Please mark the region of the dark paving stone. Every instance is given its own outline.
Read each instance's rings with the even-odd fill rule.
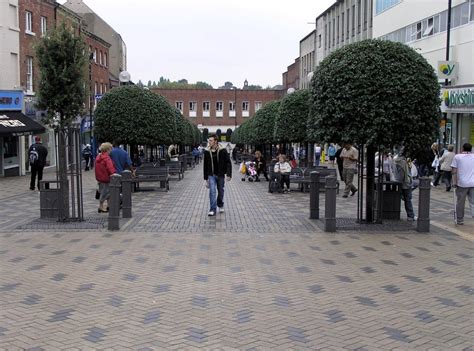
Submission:
[[[434,298],[437,300],[443,305],[451,307],[461,307],[464,305],[461,305],[455,301],[451,299],[447,298],[437,297]]]
[[[462,253],[458,253],[457,256],[458,256],[465,259],[470,259],[474,258],[474,256],[473,256],[466,254]]]
[[[316,246],[310,246],[311,249],[315,251],[322,251],[320,247]]]
[[[462,285],[464,286],[458,286],[457,288],[461,291],[469,295],[474,295],[474,288],[468,286]]]
[[[242,272],[242,267],[231,267],[230,270],[231,268],[231,272],[236,273]]]
[[[129,243],[134,241],[134,239],[130,238],[129,239],[125,239],[120,242],[122,243]]]
[[[5,335],[5,331],[6,332],[9,330],[3,327],[0,327],[0,336],[4,336]]]
[[[406,258],[414,258],[415,256],[409,253],[401,253],[401,257],[402,256]]]
[[[431,273],[436,274],[442,273],[442,271],[434,267],[427,267],[424,269]]]
[[[9,252],[9,250],[2,250],[0,251],[0,255],[1,255],[5,254]]]
[[[372,247],[368,247],[364,246],[362,248],[367,251],[376,252],[377,250]]]
[[[47,246],[44,244],[38,244],[32,247],[35,249],[41,249]]]
[[[335,245],[340,245],[341,243],[341,242],[337,240],[336,240],[329,241],[330,244]]]
[[[343,254],[345,255],[343,256],[346,256],[348,258],[354,258],[358,257],[358,256],[351,252],[347,252]]]
[[[43,268],[47,266],[44,264],[41,265],[38,265],[32,266],[27,269],[27,271],[34,271],[43,269]]]
[[[416,312],[415,313],[415,317],[421,321],[425,323],[429,323],[439,320],[435,318],[434,317],[429,311],[421,310]]]
[[[404,236],[398,235],[396,235],[396,237],[402,240],[410,240],[410,238]]]
[[[360,237],[352,234],[348,235],[349,238],[356,240],[360,240]]]
[[[388,327],[384,327],[383,329],[385,333],[389,335],[389,337],[395,340],[408,343],[411,341],[409,338],[403,331],[396,329]]]
[[[451,260],[440,260],[440,262],[442,262],[448,265],[457,266],[459,266],[459,264]]]
[[[68,242],[71,243],[77,243],[83,240],[79,238],[75,238],[77,239],[72,239]]]
[[[111,267],[111,265],[109,264],[107,265],[100,265],[96,267],[95,271],[97,272],[102,271],[106,271],[110,269]]]
[[[435,242],[430,242],[434,245],[442,247],[440,246],[446,246],[442,243],[437,241],[433,241]]]
[[[211,261],[208,259],[200,258],[198,261],[199,264],[203,264],[207,265],[210,264]]]
[[[24,350],[26,351],[44,351],[46,350],[40,347],[31,347],[33,348],[28,348]]]
[[[234,321],[240,324],[245,323],[247,323],[253,320],[253,313],[252,311],[248,309],[243,309],[245,310],[241,310],[234,313]]]
[[[176,266],[166,266],[162,268],[162,272],[172,272],[176,271]]]
[[[228,255],[230,257],[239,257],[241,256],[240,252],[229,252]]]
[[[212,248],[211,247],[210,245],[206,245],[204,244],[200,246],[200,249],[203,251],[208,251]]]
[[[29,241],[32,239],[26,238],[22,239],[20,239],[14,242],[17,243],[24,243]]]
[[[121,250],[115,250],[111,252],[110,255],[112,256],[116,256],[123,255],[121,254],[125,251]]]
[[[102,246],[97,244],[94,244],[90,245],[90,248],[93,249],[97,249],[101,247]]]
[[[394,244],[388,241],[382,241],[381,243],[384,245],[388,246],[392,246]]]
[[[347,283],[352,283],[355,281],[350,278],[351,277],[346,276],[336,275],[336,277],[339,281]]]
[[[50,322],[55,322],[62,321],[68,319],[75,310],[73,309],[66,309],[55,312],[47,321]]]
[[[180,250],[173,250],[175,251],[170,251],[169,254],[169,256],[174,257],[178,256],[182,256],[183,254],[184,253]]]
[[[208,306],[209,302],[208,303],[208,298],[203,296],[193,296],[191,301],[193,306],[201,307],[204,308]]]
[[[432,251],[424,247],[414,247],[420,251],[426,252],[430,252]]]
[[[95,285],[94,283],[90,283],[86,284],[82,284],[75,290],[78,292],[88,291],[93,289]]]
[[[383,264],[398,266],[398,263],[395,262],[391,260],[381,260],[381,262],[385,263]]]
[[[121,307],[123,304],[125,299],[122,297],[115,295],[111,296],[110,295],[108,302],[107,300],[107,304],[112,306],[115,307]]]
[[[287,327],[288,336],[288,340],[289,339],[296,342],[305,343],[309,342],[306,335],[305,334],[306,331],[302,329],[293,327],[289,326],[291,327]]]
[[[308,267],[302,266],[303,267],[299,267],[295,268],[296,271],[300,273],[310,273],[311,271]]]
[[[77,257],[76,257],[71,261],[74,263],[80,263],[84,262],[87,258],[88,257],[79,256]]]
[[[9,262],[13,263],[17,263],[22,261],[26,259],[26,257],[19,256],[9,260]]]
[[[234,294],[238,294],[248,292],[248,286],[244,284],[239,284],[241,285],[236,285],[232,287],[232,291]]]
[[[336,265],[335,261],[328,259],[320,259],[322,263],[329,265]]]
[[[137,281],[139,277],[138,275],[134,274],[133,274],[127,273],[129,274],[125,274],[122,279],[126,281],[133,282]]]
[[[204,330],[192,327],[193,328],[188,328],[187,331],[188,337],[187,335],[186,339],[197,343],[201,343],[205,342],[207,338],[206,333],[208,333]]]
[[[271,259],[266,258],[262,258],[260,260],[259,258],[259,262],[262,264],[267,265],[272,265],[273,263]]]
[[[53,252],[49,255],[61,255],[67,252],[66,250],[58,250]]]
[[[205,275],[197,275],[194,277],[194,281],[204,282],[208,282],[209,281],[209,277]]]
[[[144,248],[151,249],[155,249],[156,247],[156,245],[152,244],[148,244],[144,246]]]
[[[272,275],[271,275],[265,275],[265,279],[270,282],[275,283],[280,283],[284,281],[278,276]]]
[[[373,273],[378,272],[372,267],[362,267],[361,270],[366,273]]]
[[[82,338],[84,339],[91,342],[96,343],[100,342],[106,334],[105,335],[106,331],[103,329],[95,327],[94,327],[90,329],[89,330],[88,334],[84,337]]]
[[[383,289],[392,294],[394,294],[402,292],[402,290],[396,286],[394,285],[385,285],[387,286],[382,286]]]
[[[142,264],[147,262],[150,259],[147,257],[139,256],[141,257],[137,257],[135,260],[135,262],[140,263]]]
[[[266,251],[266,249],[264,245],[256,245],[253,247],[257,250],[262,251]]]
[[[284,240],[280,240],[279,243],[283,245],[287,245],[290,244],[290,241],[285,239]]]
[[[316,294],[324,293],[325,291],[325,289],[320,285],[313,285],[309,287],[308,287],[311,293]]]
[[[146,313],[145,318],[144,316],[143,324],[148,324],[156,322],[160,319],[160,315],[161,315],[160,311],[156,311],[155,309],[155,311],[151,311]]]
[[[355,298],[358,302],[359,304],[371,307],[377,307],[379,306],[372,298],[357,296]]]
[[[287,252],[287,256],[293,258],[293,257],[297,257],[299,256],[298,253],[294,252]]]
[[[334,323],[335,323],[346,320],[344,313],[341,311],[337,310],[333,309],[335,310],[331,310],[323,313],[327,316],[329,322]]]
[[[26,297],[22,302],[23,304],[30,305],[34,305],[39,303],[39,302],[42,298],[42,296],[37,295],[33,294]]]
[[[275,296],[274,299],[274,304],[275,304],[281,307],[289,307],[291,303],[290,302],[289,298],[284,296]]]
[[[414,276],[406,275],[401,276],[403,277],[410,281],[418,283],[425,283],[421,278]]]
[[[65,279],[67,275],[62,273],[57,273],[59,274],[56,274],[50,279],[56,281],[61,281]]]

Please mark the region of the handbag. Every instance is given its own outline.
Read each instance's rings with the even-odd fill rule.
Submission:
[[[96,189],[95,198],[97,201],[100,197],[100,193],[99,190]]]

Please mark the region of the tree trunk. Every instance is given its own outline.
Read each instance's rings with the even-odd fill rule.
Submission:
[[[368,144],[367,148],[366,179],[366,217],[367,223],[373,223],[373,207],[374,199],[375,163],[375,156],[376,150],[374,146]]]
[[[66,137],[66,133],[64,130],[60,130],[58,134],[58,157],[59,189],[60,187],[58,206],[59,204],[59,221],[66,221],[70,218],[69,203],[69,188],[67,170]]]

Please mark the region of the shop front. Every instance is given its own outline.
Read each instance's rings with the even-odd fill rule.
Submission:
[[[0,91],[0,176],[16,176],[25,174],[25,169],[24,165],[27,160],[27,154],[24,149],[25,141],[32,135],[37,135],[45,132],[45,128],[40,124],[30,119],[22,113],[23,101],[23,92],[19,91]]]
[[[465,86],[455,86],[444,89],[442,92],[443,99],[441,109],[445,117],[444,121],[441,125],[441,129],[445,134],[447,144],[454,144],[456,152],[460,152],[463,144],[466,143],[474,144],[474,85],[467,85]]]

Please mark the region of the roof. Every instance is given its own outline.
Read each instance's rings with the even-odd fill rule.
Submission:
[[[16,136],[36,134],[44,133],[45,129],[42,125],[28,117],[19,111],[0,111],[0,136]]]

